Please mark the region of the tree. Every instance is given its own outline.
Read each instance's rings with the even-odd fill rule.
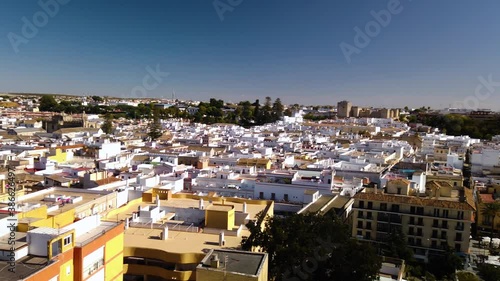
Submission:
[[[328,213],[324,215],[308,214],[295,214],[285,217],[266,217],[265,228],[261,229],[260,222],[264,220],[261,214],[258,216],[257,223],[251,222],[246,225],[251,234],[246,238],[242,240],[242,248],[248,250],[256,248],[269,254],[269,279],[277,281],[296,280],[349,280],[368,281],[375,280],[381,265],[381,259],[376,254],[372,246],[367,244],[362,244],[357,240],[350,237],[349,228],[334,214]]]
[[[397,258],[402,259],[408,262],[413,261],[413,257],[414,253],[408,246],[406,235],[402,232],[401,228],[395,227],[392,228],[387,237],[385,247],[382,251],[385,256]]]
[[[112,115],[109,113],[108,112],[105,116],[105,120],[101,128],[105,134],[111,134],[113,131],[113,115]]]
[[[457,275],[458,281],[479,281],[479,279],[477,275],[472,272],[468,271],[460,271],[456,273],[458,274]]]
[[[156,140],[163,135],[162,130],[159,114],[159,112],[158,110],[154,110],[153,112],[153,116],[152,121],[149,126],[148,135],[150,137],[151,141],[155,141]]]
[[[494,266],[496,265],[486,264],[482,264],[478,266],[479,276],[485,281],[499,281],[500,279],[500,267]]]
[[[491,219],[492,224],[491,227],[491,237],[493,237],[493,233],[495,232],[495,224],[494,224],[496,216],[500,215],[500,203],[498,202],[494,202],[492,203],[486,203],[481,210],[481,214],[486,217],[484,218],[487,220]]]
[[[54,110],[58,107],[58,103],[52,95],[43,95],[40,100],[39,110],[42,111],[56,111]]]
[[[277,98],[273,104],[272,109],[276,119],[279,120],[283,115],[284,107],[280,99],[281,98]]]
[[[463,260],[457,255],[453,249],[449,248],[448,247],[442,256],[432,256],[429,258],[429,262],[427,266],[428,271],[435,275],[438,280],[451,279],[455,280],[454,276],[457,270],[463,269]]]

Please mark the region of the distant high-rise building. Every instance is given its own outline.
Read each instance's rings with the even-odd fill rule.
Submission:
[[[349,117],[351,112],[352,103],[349,101],[342,101],[337,103],[337,116],[342,118]]]
[[[363,109],[362,107],[356,106],[352,106],[351,112],[350,116],[355,117],[360,117],[360,114]]]

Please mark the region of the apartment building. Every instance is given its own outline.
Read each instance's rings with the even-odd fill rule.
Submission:
[[[469,248],[470,231],[475,206],[472,196],[472,192],[468,189],[461,191],[454,189],[448,182],[426,182],[426,193],[422,194],[412,189],[409,180],[399,179],[388,182],[386,189],[382,192],[366,193],[359,193],[354,196],[352,235],[358,238],[378,243],[384,243],[390,232],[397,228],[401,230],[407,237],[408,244],[414,252],[415,258],[427,262],[430,255],[439,255],[447,247],[453,248],[456,252],[467,253]]]
[[[11,251],[6,238],[11,235],[6,227],[2,229],[0,247],[2,255],[0,255],[0,280],[14,280],[37,281],[45,280],[56,281],[116,281],[123,280],[123,235],[124,227],[123,223],[113,222],[102,222],[97,214],[61,228],[39,227],[23,232],[15,232],[15,250]],[[0,223],[4,227],[4,221],[8,221],[8,217],[3,216]],[[11,262],[15,262],[15,268],[13,269]]]
[[[143,193],[141,198],[131,201],[125,206],[110,213],[108,217],[110,221],[118,220],[125,221],[124,244],[124,279],[129,280],[222,280],[210,278],[219,275],[222,267],[206,268],[207,251],[238,249],[243,236],[249,236],[249,231],[242,226],[252,220],[256,220],[256,214],[262,211],[266,214],[273,216],[274,210],[274,202],[263,200],[247,200],[242,198],[199,196],[188,194],[174,193],[164,189],[154,188]],[[230,253],[226,255],[242,258],[239,266],[227,267],[227,271],[236,276],[226,280],[263,280],[259,270],[265,270],[267,275],[267,265],[252,265],[245,262],[264,262],[263,257],[255,258],[249,253]],[[224,261],[224,253],[219,256],[222,265]],[[241,279],[234,279],[239,275]],[[246,274],[249,279],[243,278]]]

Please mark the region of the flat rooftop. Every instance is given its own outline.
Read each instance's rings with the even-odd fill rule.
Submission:
[[[178,253],[202,253],[204,250],[226,248],[239,248],[243,236],[249,236],[250,232],[244,228],[242,229],[239,237],[235,236],[231,236],[226,233],[224,246],[219,246],[219,236],[218,231],[213,235],[213,229],[209,229],[211,233],[206,233],[201,230],[196,233],[196,226],[192,226],[188,231],[173,230],[172,227],[169,228],[167,240],[161,240],[161,232],[164,230],[157,228],[151,228],[146,226],[138,227],[132,225],[124,231],[124,240],[126,246],[133,247],[159,249],[167,252]],[[173,198],[169,200],[160,200],[160,207],[167,207],[183,209],[193,208],[198,209],[199,203],[199,199],[179,198]],[[124,220],[131,217],[133,213],[138,211],[138,207],[156,206],[156,203],[140,202],[141,203],[128,204],[118,215],[109,216],[106,220],[115,222]],[[219,207],[226,210],[232,205],[236,212],[241,212],[243,208],[243,204],[226,201],[225,206],[215,205],[211,205],[210,200],[204,199],[204,207],[209,210],[213,208],[218,209]],[[247,212],[250,219],[255,219],[257,214],[262,210],[266,209],[267,205],[250,204],[247,200]],[[163,218],[155,224],[176,223],[181,223],[183,222],[171,220],[172,214],[168,214]],[[213,204],[223,204],[221,202],[214,199]]]
[[[239,248],[242,238],[242,237],[231,236],[225,235],[225,246],[218,246],[219,235],[215,234],[192,232],[176,231],[168,229],[168,240],[161,240],[161,235],[162,229],[156,229],[131,227],[124,231],[124,246],[133,247],[157,249],[173,253],[201,253],[205,250],[209,249],[230,248]],[[248,230],[244,230],[240,233],[244,236],[249,236],[250,232]]]
[[[88,203],[109,193],[111,193],[106,191],[99,193],[95,192],[80,192],[74,189],[66,190],[57,188],[49,191],[44,190],[26,195],[18,198],[18,204],[23,203],[36,204],[45,205],[49,208],[58,204],[59,208],[55,211],[49,212],[48,215],[55,215],[73,209],[77,207]],[[74,203],[69,203],[61,204],[57,202],[45,201],[44,202],[44,198],[49,195],[58,195],[70,197],[82,197],[81,201]],[[0,205],[7,205],[0,203]]]
[[[261,267],[265,257],[265,253],[246,252],[238,251],[214,250],[206,256],[202,262],[200,266],[203,268],[210,268],[214,270],[224,271],[237,273],[251,275],[257,275]],[[210,267],[210,256],[217,255],[220,261],[220,267],[217,269]]]
[[[5,261],[0,261],[0,281],[5,281],[22,280],[30,276],[46,267],[53,263],[44,257],[27,256],[17,261],[16,260],[15,272],[9,271],[10,265]]]

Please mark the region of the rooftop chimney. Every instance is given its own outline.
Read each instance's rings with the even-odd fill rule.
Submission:
[[[219,268],[220,262],[220,261],[217,254],[215,254],[211,256],[210,262],[210,266],[213,268]]]
[[[199,204],[199,209],[202,210],[204,209],[204,200],[201,198],[200,197]]]
[[[156,196],[156,204],[159,209],[160,206],[160,201],[158,193]]]
[[[125,220],[125,229],[128,229],[129,227],[129,222],[130,224],[128,216]]]
[[[245,202],[243,202],[243,213],[247,213],[247,203]]]
[[[163,240],[167,240],[168,238],[168,226],[165,226],[165,227],[162,233],[161,234],[161,239]]]
[[[225,244],[224,235],[224,231],[221,231],[219,235],[219,246],[224,246]]]

